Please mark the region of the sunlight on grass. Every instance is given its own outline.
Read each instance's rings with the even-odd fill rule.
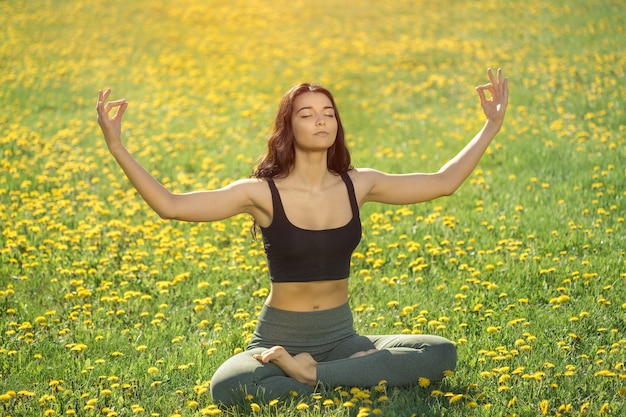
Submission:
[[[0,96],[3,106],[0,123],[0,411],[3,415],[172,416],[234,415],[340,416],[473,415],[619,415],[626,406],[626,286],[626,214],[625,16],[619,3],[594,1],[510,3],[375,1],[179,1],[168,5],[151,2],[34,1],[0,3]],[[279,399],[263,405],[251,400],[241,409],[219,410],[210,397],[210,377],[220,363],[245,348],[270,285],[262,245],[250,237],[250,219],[243,216],[207,225],[162,221],[138,197],[108,153],[97,126],[94,111],[98,88],[112,87],[114,98],[126,97],[130,104],[124,124],[124,142],[142,163],[172,191],[213,188],[250,175],[270,128],[279,97],[295,82],[318,81],[335,92],[355,164],[395,172],[434,171],[455,154],[482,124],[474,86],[485,81],[486,67],[501,67],[510,78],[511,100],[505,126],[468,182],[452,197],[414,207],[366,206],[361,213],[366,235],[353,257],[351,287],[356,329],[362,333],[432,333],[456,342],[460,361],[458,371],[439,383],[419,379],[411,389],[341,387],[305,398]]]

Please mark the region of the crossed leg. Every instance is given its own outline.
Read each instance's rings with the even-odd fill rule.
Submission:
[[[279,367],[286,375],[300,382],[310,386],[315,386],[317,383],[317,362],[310,354],[305,352],[292,356],[281,346],[275,346],[259,354],[253,355],[254,358],[264,363],[272,363]],[[369,349],[371,350],[355,352],[350,358],[362,357],[377,351],[377,349]]]

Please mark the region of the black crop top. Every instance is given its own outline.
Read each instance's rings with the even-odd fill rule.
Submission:
[[[309,230],[296,227],[286,217],[280,196],[273,180],[267,179],[271,191],[273,203],[273,216],[272,223],[266,228],[261,227],[271,282],[297,282],[326,281],[343,279],[349,276],[351,254],[359,243],[362,231],[358,206],[352,182],[347,173],[342,173],[341,176],[346,185],[352,211],[352,218],[347,224],[339,228],[320,230]]]

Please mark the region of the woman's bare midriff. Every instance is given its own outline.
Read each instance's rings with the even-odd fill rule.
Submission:
[[[272,283],[270,293],[265,303],[274,308],[291,311],[306,312],[331,309],[345,304],[348,300],[348,278],[340,280],[325,281]]]

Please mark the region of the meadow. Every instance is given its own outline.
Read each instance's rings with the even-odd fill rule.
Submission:
[[[621,0],[531,0],[524,2],[321,0],[146,1],[6,0],[0,8],[0,416],[383,416],[622,416],[626,409],[626,50],[626,7]],[[352,259],[351,302],[359,333],[432,333],[454,340],[459,354],[458,369],[439,384],[419,379],[412,388],[347,387],[261,404],[254,399],[235,409],[218,409],[210,395],[210,378],[220,363],[245,347],[270,286],[262,245],[250,235],[251,220],[244,216],[218,222],[195,224],[162,220],[139,198],[107,151],[95,119],[97,90],[112,87],[112,97],[130,101],[123,127],[124,142],[140,162],[171,190],[178,192],[219,187],[250,174],[264,147],[280,97],[291,85],[307,80],[321,83],[335,93],[355,166],[395,172],[435,171],[462,147],[484,123],[474,86],[487,82],[486,69],[502,67],[510,82],[510,101],[505,125],[468,181],[452,196],[415,206],[365,205],[361,212],[365,236]]]

